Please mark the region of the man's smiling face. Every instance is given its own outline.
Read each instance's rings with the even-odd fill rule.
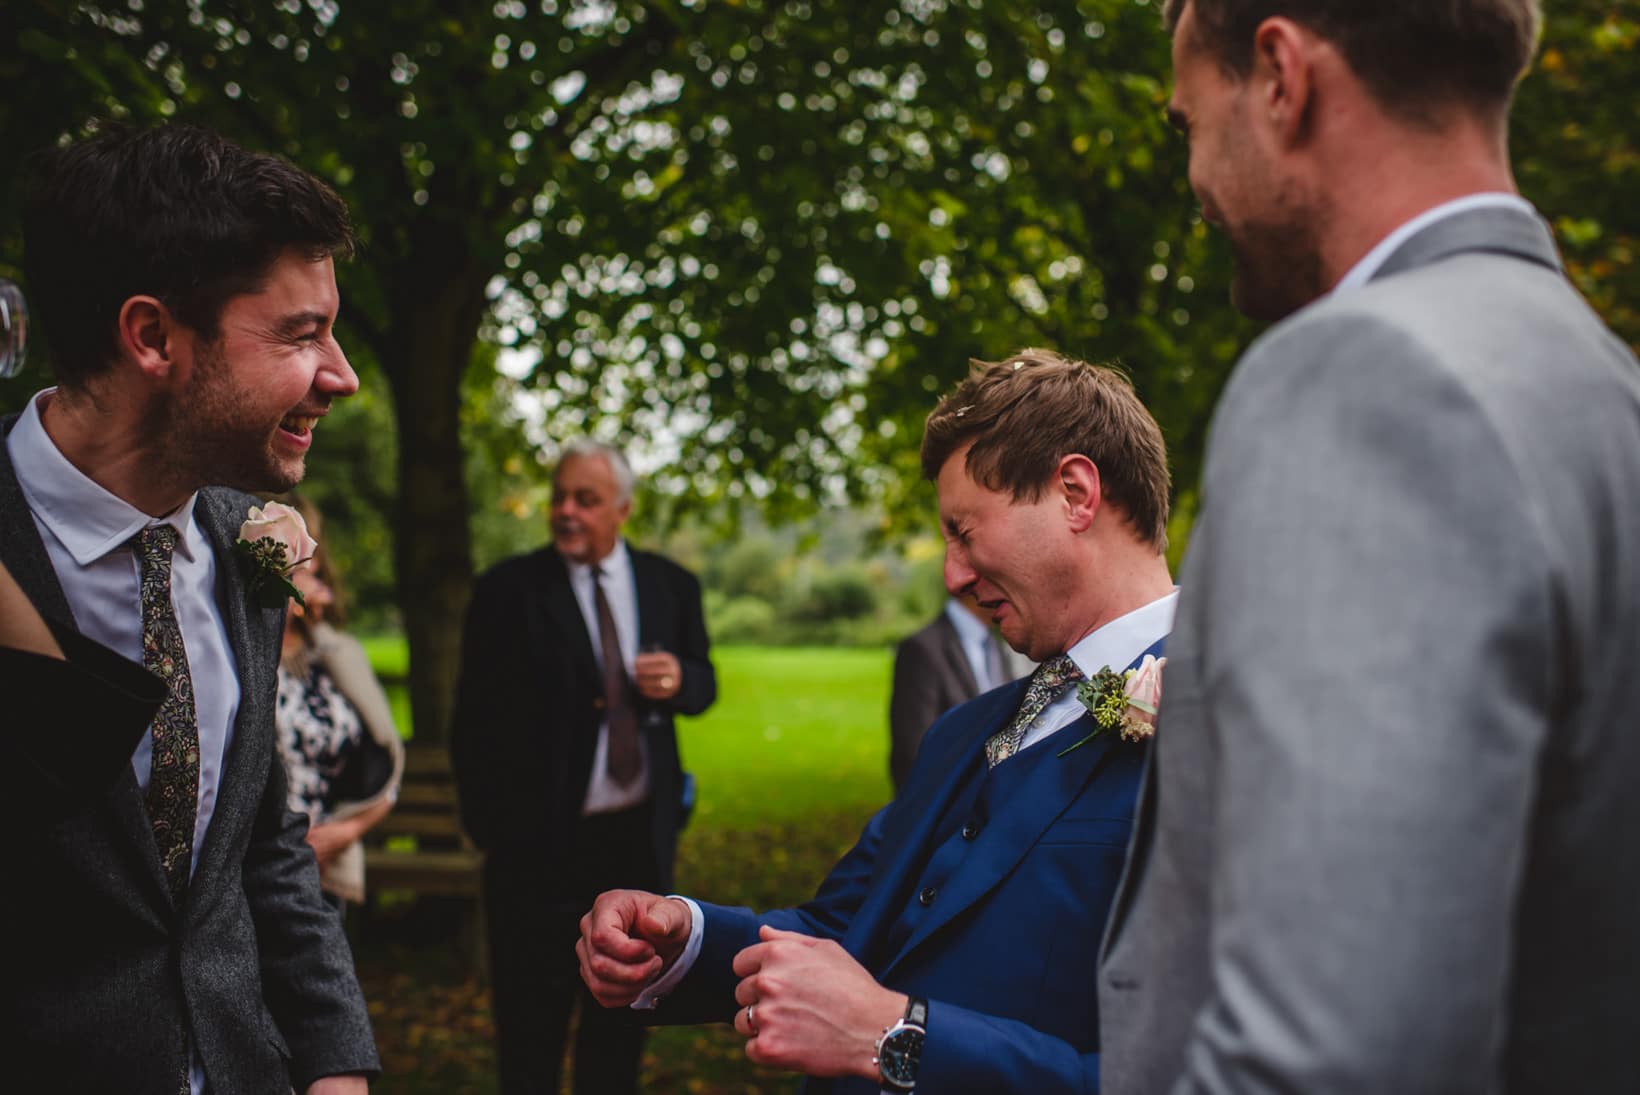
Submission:
[[[248,490],[283,491],[301,481],[314,426],[334,399],[354,394],[359,382],[332,332],[339,302],[332,259],[314,260],[293,249],[277,258],[260,290],[230,298],[223,307],[214,341],[196,335],[192,342],[192,372],[169,409],[172,460],[195,485],[222,484]]]

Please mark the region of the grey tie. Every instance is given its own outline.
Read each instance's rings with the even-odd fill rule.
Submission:
[[[1060,696],[1066,687],[1083,679],[1083,674],[1069,656],[1062,654],[1043,662],[1032,674],[1019,709],[1009,725],[989,738],[985,746],[988,764],[992,767],[1014,755],[1018,750],[1030,726],[1048,705]]]

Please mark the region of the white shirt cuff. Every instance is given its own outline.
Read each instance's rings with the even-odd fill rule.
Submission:
[[[653,1010],[687,975],[699,955],[703,945],[704,929],[704,916],[702,910],[694,900],[682,895],[672,894],[667,897],[682,900],[689,907],[691,915],[691,932],[684,949],[670,969],[644,990],[629,1006],[635,1010]]]

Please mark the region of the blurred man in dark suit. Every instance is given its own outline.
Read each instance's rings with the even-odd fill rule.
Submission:
[[[591,1003],[578,977],[574,950],[580,915],[601,890],[620,886],[670,887],[684,783],[672,715],[701,713],[717,696],[698,582],[688,571],[656,554],[629,548],[619,532],[631,510],[634,477],[620,450],[587,440],[568,445],[554,478],[551,545],[502,562],[478,579],[467,621],[452,740],[464,825],[486,856],[485,885],[502,1089],[508,1095],[557,1095],[570,1010],[578,997]],[[583,1007],[575,1053],[574,1090],[582,1095],[612,1095],[635,1090],[644,1032],[630,1014],[592,1006]]]
[[[1002,642],[989,626],[989,613],[970,598],[951,597],[931,623],[900,642],[896,649],[889,716],[891,735],[890,772],[896,792],[904,785],[924,734],[939,716],[957,705],[1028,673],[1033,665]]]

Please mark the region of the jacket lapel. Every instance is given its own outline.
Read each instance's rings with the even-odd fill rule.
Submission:
[[[958,732],[925,735],[920,749],[931,751],[926,769],[942,774],[938,780],[911,780],[892,807],[881,842],[888,855],[880,856],[864,901],[853,918],[843,944],[850,953],[863,957],[898,916],[905,892],[928,859],[933,832],[963,788],[965,776],[986,741],[1017,710],[1027,683],[1022,681],[977,698],[965,707],[966,725]]]
[[[955,626],[942,610],[940,622],[941,649],[951,674],[959,684],[963,694],[970,696],[978,695],[980,690],[965,652]]]
[[[638,648],[640,652],[646,644],[662,642],[672,631],[674,627],[667,588],[662,581],[660,573],[648,555],[629,546],[628,557],[633,572],[638,624]]]
[[[221,861],[241,820],[254,814],[266,785],[266,766],[273,762],[276,746],[272,732],[277,689],[277,669],[285,608],[254,603],[233,545],[252,499],[238,493],[207,488],[198,494],[194,517],[209,541],[215,558],[217,596],[234,658],[240,689],[233,739],[224,758],[216,799],[192,885],[199,888],[218,876]]]
[[[946,924],[979,901],[1014,870],[1050,826],[1094,780],[1122,739],[1117,732],[1107,731],[1084,741],[1097,725],[1087,714],[1031,747],[1053,754],[1037,757],[1024,781],[1010,790],[1001,808],[993,815],[968,858],[943,885],[938,909],[922,920],[878,975],[885,977],[899,961]],[[950,796],[925,808],[926,818],[914,855],[901,857],[901,868],[920,872],[928,860],[928,851],[922,847]],[[1017,708],[1028,681],[1021,681],[989,695],[1009,697],[1010,702],[997,718],[987,723],[987,734],[963,743],[977,751],[986,736]],[[1161,656],[1165,649],[1165,635],[1140,654],[1127,668],[1136,668],[1147,655]],[[960,771],[960,760],[951,757],[951,768]],[[887,914],[898,915],[898,906]]]
[[[970,855],[943,886],[937,908],[924,918],[878,975],[885,978],[904,957],[957,916],[981,900],[1016,868],[1052,823],[1067,809],[1104,765],[1120,736],[1107,732],[1060,756],[1039,756],[1024,781],[1010,790],[1003,808],[994,813]],[[1095,725],[1088,715],[1051,735],[1035,747],[1055,754],[1086,737]],[[926,856],[918,856],[918,867],[926,861]]]
[[[541,602],[548,626],[543,635],[542,657],[559,657],[567,646],[572,657],[581,663],[571,679],[599,681],[602,677],[593,649],[590,635],[571,584],[567,565],[556,549],[548,547],[541,552],[544,577]]]
[[[1394,251],[1374,275],[1374,281],[1466,252],[1492,252],[1536,263],[1558,272],[1563,268],[1552,234],[1543,220],[1520,210],[1498,207],[1484,207],[1463,212],[1439,220],[1415,234]]]

